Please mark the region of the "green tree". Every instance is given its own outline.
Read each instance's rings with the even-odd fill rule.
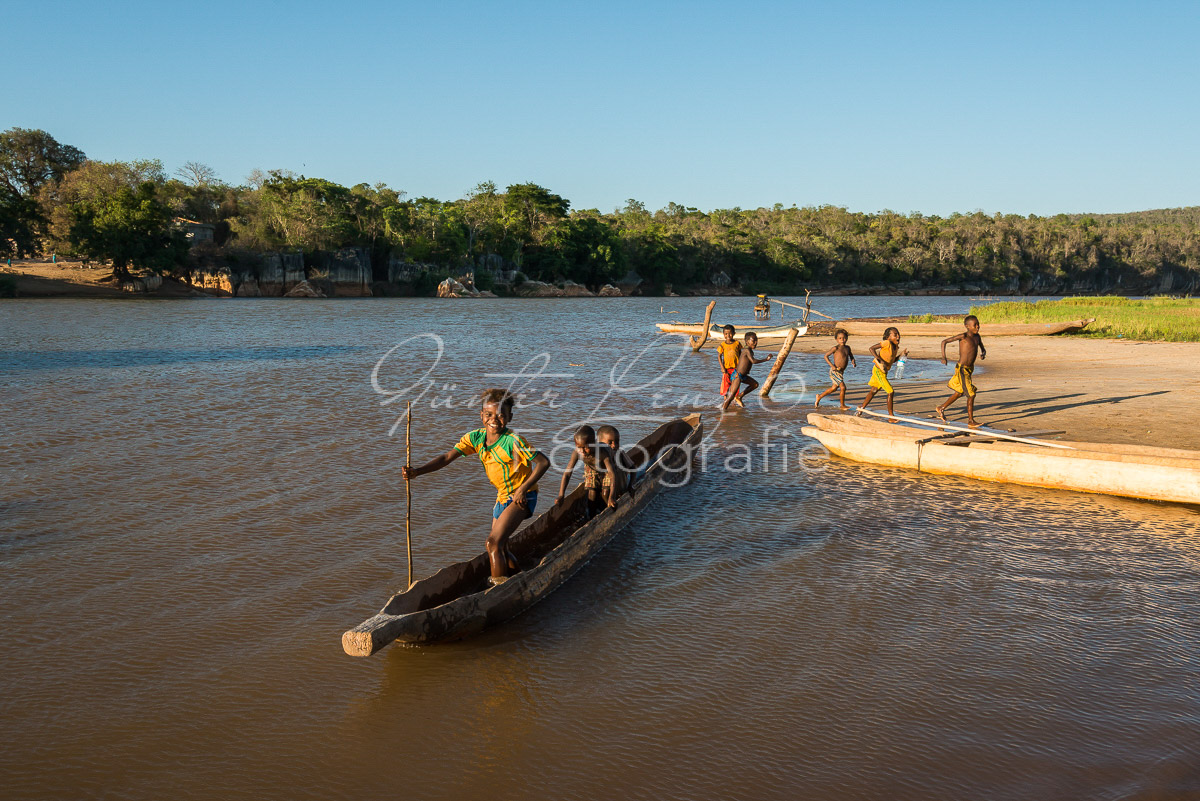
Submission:
[[[38,202],[48,223],[45,232],[45,249],[50,250],[70,250],[69,230],[74,220],[72,211],[79,204],[105,200],[124,188],[133,191],[148,182],[160,187],[165,181],[162,164],[159,160],[139,160],[128,162],[108,162],[88,161],[59,179],[43,185],[38,194]]]
[[[20,254],[35,251],[47,225],[47,218],[36,198],[42,187],[61,178],[84,161],[84,153],[73,146],[61,144],[45,131],[17,128],[13,127],[0,134],[0,252]]]
[[[188,246],[182,234],[171,227],[173,215],[170,209],[156,197],[156,186],[150,182],[145,182],[135,190],[121,188],[112,194],[85,200],[72,208],[69,241],[74,252],[87,258],[113,261],[113,279],[122,280],[130,277],[130,266],[159,273],[168,272],[185,261]]]
[[[66,173],[82,164],[85,159],[84,153],[77,148],[60,143],[46,131],[13,127],[0,134],[0,182],[11,194],[21,198],[31,198],[48,182],[61,179]]]

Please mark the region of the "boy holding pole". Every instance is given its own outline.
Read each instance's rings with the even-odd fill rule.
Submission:
[[[508,547],[509,538],[522,521],[532,517],[537,501],[537,482],[550,466],[547,457],[532,448],[524,438],[507,427],[512,418],[513,396],[503,389],[490,389],[483,393],[483,404],[480,414],[482,427],[463,435],[453,449],[419,467],[403,467],[405,481],[442,469],[460,456],[477,454],[489,479],[497,490],[497,499],[493,509],[493,519],[486,544],[491,570],[490,584],[495,585],[507,580],[510,570],[519,570],[518,564]]]

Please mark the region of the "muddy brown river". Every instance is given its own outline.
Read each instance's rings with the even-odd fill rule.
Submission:
[[[6,799],[914,799],[1193,799],[1200,796],[1200,514],[1193,508],[935,477],[829,459],[798,430],[828,371],[819,357],[794,353],[772,401],[720,418],[714,357],[653,336],[654,321],[699,318],[705,299],[636,299],[445,301],[415,299],[143,301],[0,301],[0,754],[0,795]],[[664,419],[698,408],[705,413],[707,448],[692,484],[666,492],[567,584],[525,614],[470,641],[418,648],[392,647],[366,660],[344,655],[339,635],[375,612],[404,581],[404,405],[414,402],[413,460],[427,461],[479,424],[475,392],[499,384],[523,395],[513,425],[562,466],[569,432],[584,419],[616,423],[628,445]],[[413,483],[413,538],[418,577],[481,551],[494,494],[478,464],[466,459]],[[966,311],[968,298],[823,298],[819,308],[838,317]],[[720,299],[716,318],[750,324],[751,298]],[[933,362],[910,364],[907,378],[943,375]],[[554,498],[557,470],[541,483],[541,510]],[[846,378],[865,383],[868,359]]]

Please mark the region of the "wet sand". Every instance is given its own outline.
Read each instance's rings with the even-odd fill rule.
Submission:
[[[988,359],[978,362],[974,380],[979,390],[976,403],[976,420],[985,425],[1020,431],[1062,429],[1066,438],[1100,442],[1139,444],[1200,450],[1200,428],[1197,424],[1200,396],[1200,343],[1172,343],[1061,337],[996,337],[989,340],[982,330]],[[951,395],[944,380],[901,381],[896,385],[895,410],[898,414],[932,417],[934,408]],[[910,359],[939,359],[941,338],[907,337],[900,344],[910,350]],[[800,338],[793,349],[823,355],[832,345],[832,338]],[[856,354],[861,375],[870,358],[867,350],[875,341],[855,336],[850,343]],[[867,392],[863,378],[848,383],[847,404],[856,405]],[[966,423],[965,399],[960,399],[948,410],[947,419]],[[869,408],[886,412],[886,398],[879,393]],[[951,366],[957,351],[957,342],[946,347]]]

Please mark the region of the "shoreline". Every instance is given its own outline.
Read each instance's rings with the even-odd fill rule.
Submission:
[[[1062,429],[1064,439],[1122,444],[1137,444],[1200,450],[1200,427],[1185,423],[1196,418],[1200,391],[1200,342],[1163,342],[1046,336],[987,338],[985,327],[982,333],[989,358],[977,364],[975,417],[982,424],[1003,430]],[[940,338],[912,336],[903,338],[900,347],[910,349],[910,359],[932,360],[946,372],[942,379],[894,380],[896,414],[932,418],[933,409],[952,394],[947,385],[954,362],[947,347],[948,365],[940,366]],[[847,405],[856,406],[866,394],[869,371],[863,369],[864,356],[874,340],[856,336],[850,342],[859,364],[858,375],[848,376]],[[792,349],[821,356],[831,347],[832,338],[798,338]],[[947,420],[965,424],[966,400],[960,397],[947,412]],[[886,412],[886,397],[878,393],[869,408]],[[827,398],[820,408],[837,412],[837,403]],[[826,388],[823,374],[817,393]]]
[[[97,280],[111,271],[105,266],[86,268],[79,261],[65,260],[54,263],[36,260],[15,260],[11,268],[0,260],[0,278],[15,277],[17,298],[113,298],[122,297],[181,298],[231,298],[230,294],[195,287],[173,278],[164,277],[160,289],[144,292],[131,292]],[[813,297],[957,297],[986,298],[1053,298],[1061,295],[1026,294],[1014,291],[993,292],[976,285],[956,285],[895,288],[881,285],[819,287],[810,291]],[[696,297],[713,298],[725,297],[752,298],[754,293],[744,293],[732,288],[698,287],[677,287],[681,292],[660,295],[649,293],[611,296],[621,297],[692,298]],[[534,299],[560,299],[557,295],[538,296],[502,295],[501,298]],[[408,295],[386,294],[377,297],[435,297],[435,295]],[[607,297],[597,294],[575,296],[567,295],[561,299],[573,299],[577,297]],[[455,300],[483,300],[488,298],[463,297]],[[799,297],[801,291],[783,297]],[[1083,295],[1115,294],[1095,292]]]

